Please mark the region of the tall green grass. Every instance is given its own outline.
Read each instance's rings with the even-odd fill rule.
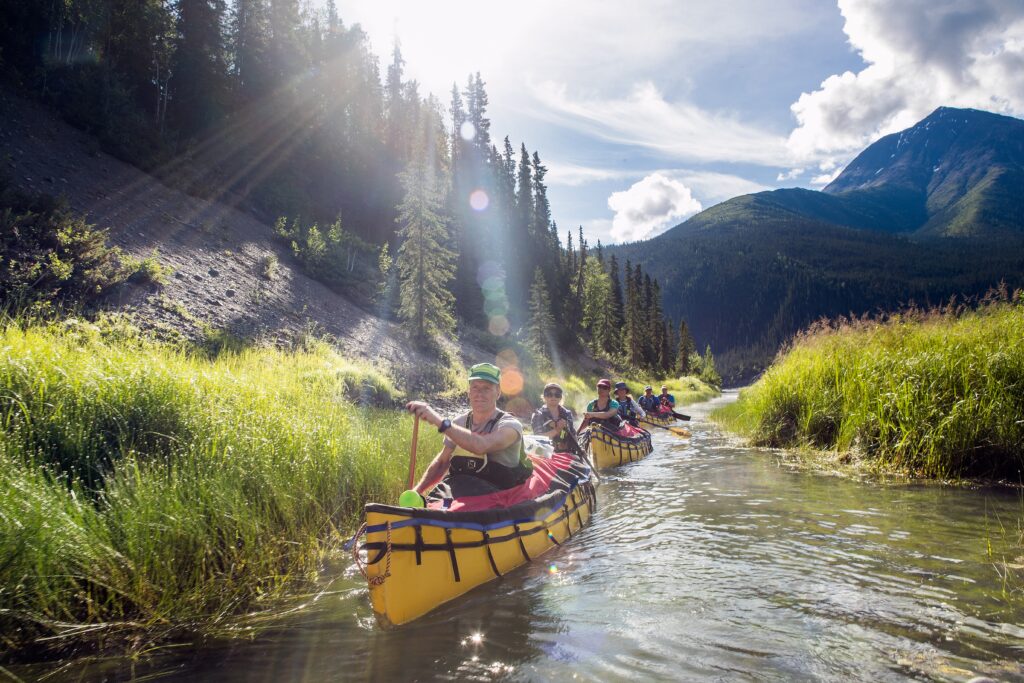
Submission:
[[[108,339],[90,324],[71,323],[43,328],[6,324],[0,337],[0,651],[23,649],[52,636],[105,641],[130,635],[138,643],[180,630],[220,624],[238,611],[269,602],[314,573],[324,552],[332,548],[368,500],[393,500],[404,486],[411,438],[411,420],[357,403],[391,403],[397,392],[375,369],[350,363],[323,345],[295,353],[267,349],[225,353],[216,358],[133,338]],[[439,446],[439,438],[428,429],[419,445],[428,452]]]
[[[755,385],[741,393],[738,402],[715,414],[726,426],[750,435],[756,444],[778,447],[801,445],[859,453],[876,467],[940,478],[968,476],[1005,477],[1019,482],[1024,461],[1024,303],[1018,295],[991,299],[975,310],[908,311],[884,322],[864,320],[823,324],[800,336]]]

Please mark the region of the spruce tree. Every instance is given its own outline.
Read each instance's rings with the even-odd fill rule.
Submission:
[[[490,128],[490,121],[485,115],[488,103],[488,97],[484,88],[485,84],[478,71],[474,78],[471,74],[467,88],[467,106],[468,118],[475,128],[475,136],[474,141],[480,150],[485,151],[491,147]]]
[[[616,341],[615,333],[612,327],[609,302],[611,297],[611,285],[610,278],[596,259],[588,259],[584,268],[586,272],[584,283],[583,304],[583,328],[590,333],[591,349],[595,354],[605,352],[612,348]]]
[[[662,324],[661,345],[659,351],[659,359],[658,366],[659,374],[663,374],[667,375],[671,372],[674,362],[672,351],[673,347],[672,342],[672,330],[667,318]]]
[[[521,143],[520,157],[517,178],[515,234],[522,240],[524,245],[532,245],[532,238],[531,231],[533,223],[534,211],[533,178],[531,160],[524,143]]]
[[[534,271],[533,282],[530,293],[530,321],[528,331],[528,341],[533,351],[542,357],[549,359],[553,358],[556,351],[556,347],[554,334],[556,326],[554,318],[551,313],[551,304],[549,292],[541,269],[537,267]]]
[[[405,151],[405,138],[413,132],[407,129],[408,124],[406,92],[403,81],[405,61],[402,56],[400,44],[396,37],[393,47],[391,63],[388,67],[384,93],[386,117],[386,142],[392,154],[393,163],[400,163]]]
[[[220,122],[226,112],[227,104],[228,75],[225,24],[226,7],[224,0],[180,0],[178,6],[177,38],[174,55],[173,96],[171,100],[172,117],[177,127],[188,137],[199,135]]]
[[[633,267],[628,259],[625,268],[625,275],[624,279],[626,284],[624,298],[625,340],[627,360],[629,364],[636,368],[640,368],[642,357],[643,333],[643,327],[641,323],[641,315],[640,298]],[[636,271],[640,268],[638,264]]]
[[[400,283],[400,317],[413,338],[422,344],[438,333],[451,333],[456,323],[452,314],[453,298],[447,286],[454,275],[455,254],[449,249],[449,237],[442,211],[442,197],[435,171],[433,126],[428,126],[420,134],[414,159],[401,175],[401,183],[406,195],[398,208],[400,229],[398,235],[401,241],[397,259]]]
[[[680,320],[677,353],[676,370],[682,377],[691,373],[690,361],[690,356],[695,350],[695,343],[690,333],[685,320]]]
[[[300,14],[299,0],[269,0],[270,50],[271,54],[270,65],[273,71],[276,87],[296,85],[293,81],[304,68],[307,62],[301,33],[302,29]]]
[[[236,0],[232,25],[233,76],[235,89],[243,103],[251,102],[269,93],[272,76],[270,61],[270,33],[268,0]]]
[[[716,387],[720,387],[722,383],[722,379],[716,368],[710,345],[709,343],[706,348],[702,361],[702,366],[700,376],[702,380]]]
[[[625,317],[623,292],[620,280],[618,262],[615,255],[611,254],[609,261],[609,270],[612,286],[612,296],[611,307],[612,323],[614,327],[625,335]]]

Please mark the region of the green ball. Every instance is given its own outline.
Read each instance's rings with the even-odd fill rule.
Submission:
[[[424,499],[419,493],[414,490],[406,490],[399,496],[399,506],[405,507],[420,508],[424,507]]]

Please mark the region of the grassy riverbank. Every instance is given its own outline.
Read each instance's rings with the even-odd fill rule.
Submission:
[[[394,500],[406,475],[412,422],[355,403],[389,403],[395,390],[376,369],[351,363],[319,343],[303,351],[247,350],[214,358],[118,333],[113,341],[90,324],[72,322],[45,328],[5,327],[0,334],[0,599],[0,649],[13,651],[46,636],[68,636],[67,641],[93,640],[100,644],[130,636],[144,642],[188,628],[217,624],[234,613],[266,603],[314,572],[324,552],[337,544],[341,527],[350,528],[366,499]],[[428,429],[419,446],[430,452],[440,443]]]
[[[988,302],[973,311],[940,310],[905,313],[885,321],[850,321],[820,326],[800,336],[754,386],[742,392],[738,401],[713,415],[725,426],[748,436],[755,444],[776,447],[809,447],[853,456],[867,467],[936,478],[991,477],[1020,482],[1024,465],[1024,304],[1019,296]]]

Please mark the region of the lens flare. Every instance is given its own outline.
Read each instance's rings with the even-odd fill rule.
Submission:
[[[486,210],[489,205],[489,196],[482,190],[479,189],[472,192],[469,198],[469,201],[471,208],[478,212]]]
[[[488,325],[488,330],[492,335],[499,336],[505,335],[510,330],[510,324],[507,318],[502,315],[498,315],[490,318]]]
[[[466,121],[461,124],[459,132],[462,139],[468,142],[476,138],[476,129],[473,123],[469,121]]]
[[[549,573],[552,574],[557,574],[559,570],[556,564],[551,564],[548,569]]]
[[[496,356],[495,362],[498,367],[503,369],[513,366],[518,366],[518,356],[512,348],[501,350]]]
[[[501,378],[501,390],[504,395],[509,396],[515,396],[522,392],[524,384],[524,379],[518,368],[511,367],[502,371]]]

